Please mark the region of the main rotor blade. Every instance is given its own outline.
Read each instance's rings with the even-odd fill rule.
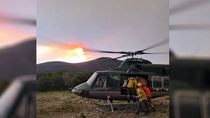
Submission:
[[[163,52],[151,53],[145,52],[142,54],[170,54],[167,52]]]
[[[127,55],[123,55],[115,58],[112,59],[118,59],[129,56]]]
[[[192,1],[188,1],[178,6],[171,9],[170,9],[169,13],[170,15],[174,15],[178,13],[180,13],[193,8],[207,3],[210,2],[209,0],[190,0]]]
[[[143,54],[144,52],[144,51],[154,48],[158,47],[167,43],[168,43],[169,39],[168,38],[156,44],[142,50],[140,50],[133,53],[138,54]]]
[[[24,24],[29,25],[36,26],[36,20],[34,19],[18,18],[18,17],[2,16],[0,16],[0,21],[6,22],[10,22],[20,24]]]
[[[127,54],[127,52],[121,51],[109,51],[99,50],[91,49],[87,49],[87,51],[96,52],[102,53],[106,53],[119,54]]]
[[[170,25],[169,28],[171,30],[210,30],[210,24],[187,24],[183,25]]]

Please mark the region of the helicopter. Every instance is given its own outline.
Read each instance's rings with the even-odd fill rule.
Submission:
[[[111,51],[106,51],[89,49],[89,51],[103,53],[108,53],[123,54],[122,56],[112,59],[117,59],[125,57],[132,57],[123,61],[120,66],[112,69],[99,71],[94,72],[92,76],[85,82],[81,84],[78,85],[71,90],[74,94],[84,97],[98,99],[107,99],[107,97],[111,100],[127,100],[127,91],[125,85],[126,81],[131,77],[136,77],[138,82],[145,84],[150,87],[152,95],[152,97],[157,97],[164,96],[169,94],[169,79],[168,73],[169,69],[169,65],[154,64],[153,65],[151,61],[145,59],[139,58],[134,58],[135,55],[152,54],[167,54],[165,53],[149,53],[144,51],[163,45],[167,42],[167,40],[163,40],[163,41],[142,50],[137,51],[133,52],[129,52],[123,51],[119,52]]]

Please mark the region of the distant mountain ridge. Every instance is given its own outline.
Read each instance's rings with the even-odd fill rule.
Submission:
[[[79,63],[69,63],[56,61],[52,62],[48,62],[39,64],[37,64],[37,71],[38,73],[42,73],[55,72],[65,70],[65,71],[74,72],[92,72],[102,70],[104,70],[117,67],[121,64],[122,61],[114,59],[107,57],[102,57],[97,59],[85,62]]]
[[[1,49],[0,50],[0,78],[12,79],[15,77],[22,75],[31,74],[35,74],[36,72],[36,39],[34,38],[30,39],[26,39],[28,40],[12,46]]]

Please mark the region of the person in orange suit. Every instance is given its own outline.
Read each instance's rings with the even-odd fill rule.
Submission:
[[[142,87],[145,92],[146,95],[148,100],[148,104],[152,109],[153,111],[157,111],[156,110],[153,104],[152,103],[151,96],[152,98],[151,92],[149,88],[149,86],[148,88],[146,84],[144,84],[143,87]]]

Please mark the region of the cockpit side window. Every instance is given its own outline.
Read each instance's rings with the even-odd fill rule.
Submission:
[[[97,88],[105,88],[107,84],[107,82],[108,76],[105,74],[99,74],[96,79],[96,81],[94,87]]]

